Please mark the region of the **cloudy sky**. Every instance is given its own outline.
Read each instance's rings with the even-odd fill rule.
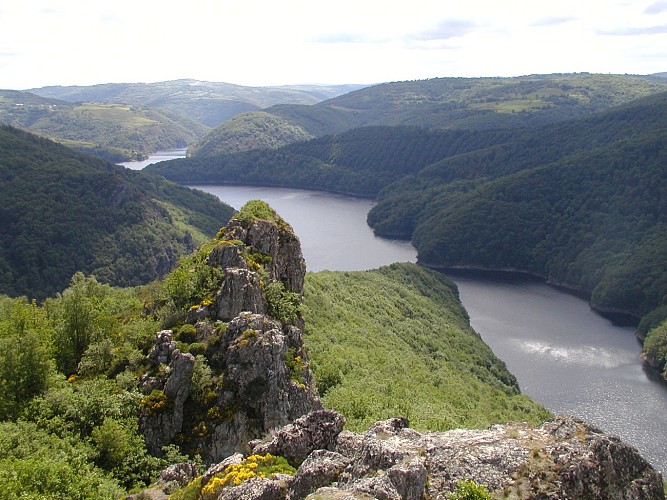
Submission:
[[[537,73],[574,72],[647,74],[667,71],[667,0],[507,0],[334,0],[0,0],[0,89],[24,89],[49,85],[85,85],[110,82],[151,82],[184,78],[252,85],[277,85],[303,83],[371,83],[448,76],[513,76]]]

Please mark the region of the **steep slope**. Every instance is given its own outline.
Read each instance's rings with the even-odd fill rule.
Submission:
[[[120,103],[155,107],[196,121],[208,127],[216,127],[228,119],[239,113],[258,110],[280,103],[305,104],[313,104],[362,87],[361,85],[301,85],[274,87],[250,87],[218,82],[208,82],[189,79],[151,83],[138,83],[104,84],[89,86],[68,86],[46,87],[30,90],[35,94],[71,102],[87,102]]]
[[[42,298],[64,288],[76,271],[94,274],[102,281],[118,285],[137,285],[155,279],[170,270],[178,258],[215,231],[220,222],[231,215],[232,209],[211,196],[185,188],[86,156],[78,154],[67,148],[10,127],[3,126],[0,130],[0,175],[3,181],[0,187],[3,202],[0,208],[0,293]]]
[[[106,104],[89,102],[75,104],[43,98],[26,92],[0,91],[0,122],[30,131],[37,134],[51,138],[83,152],[95,155],[115,162],[142,158],[160,149],[183,147],[193,143],[205,134],[208,128],[190,120],[153,108],[116,104]]]

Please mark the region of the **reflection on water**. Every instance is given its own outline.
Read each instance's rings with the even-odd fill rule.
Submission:
[[[555,413],[565,413],[585,419],[607,432],[617,435],[640,450],[643,456],[662,472],[667,472],[667,421],[667,384],[654,376],[647,376],[647,370],[639,356],[641,348],[631,327],[614,325],[611,321],[592,312],[585,300],[531,279],[513,276],[506,281],[478,273],[468,274],[458,272],[452,275],[459,288],[461,299],[470,316],[472,325],[517,378],[524,393],[543,404]]]

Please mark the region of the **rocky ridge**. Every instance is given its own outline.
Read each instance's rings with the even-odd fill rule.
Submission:
[[[298,239],[289,226],[263,202],[256,201],[250,208],[242,211],[221,230],[205,264],[219,270],[220,279],[212,292],[212,299],[191,307],[185,321],[194,327],[194,339],[212,344],[201,362],[214,366],[215,385],[208,388],[203,401],[192,397],[196,359],[193,354],[180,352],[173,329],[157,332],[154,347],[148,357],[149,371],[140,381],[144,406],[140,427],[150,452],[160,454],[163,446],[176,441],[202,455],[207,462],[216,462],[244,448],[246,443],[321,407],[302,341],[302,321],[298,312],[298,304],[302,298],[305,264]],[[274,303],[282,301],[294,307],[294,313],[269,316],[268,311],[283,310]],[[273,294],[266,293],[271,285],[276,285]]]
[[[494,426],[485,430],[456,430],[445,432],[418,432],[410,428],[406,418],[394,418],[378,422],[362,435],[342,430],[345,419],[332,410],[321,410],[307,414],[262,440],[249,442],[245,455],[270,453],[286,457],[297,469],[294,475],[277,474],[272,477],[253,477],[237,485],[220,488],[202,498],[261,500],[332,499],[361,499],[408,500],[459,498],[450,496],[462,481],[472,481],[488,490],[490,498],[533,499],[664,499],[662,478],[633,448],[579,420],[564,416],[555,417],[537,428],[520,422]],[[200,478],[177,476],[183,486],[190,479],[190,494],[202,491],[213,478],[223,475],[229,466],[241,464],[246,456],[235,454],[211,468]],[[154,490],[163,491],[174,487],[174,483],[163,479]],[[190,470],[185,463],[174,470]]]

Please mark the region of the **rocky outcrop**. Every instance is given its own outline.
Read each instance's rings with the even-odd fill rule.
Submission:
[[[209,454],[211,460],[218,460],[234,452],[244,449],[247,442],[285,425],[312,410],[321,408],[311,372],[304,363],[306,357],[299,329],[271,319],[266,316],[244,312],[230,322],[222,338],[221,348],[225,353],[223,360],[223,375],[224,385],[217,402],[218,407],[235,409],[228,419],[212,427]]]
[[[258,498],[319,499],[370,498],[399,500],[446,499],[462,479],[485,487],[500,498],[571,499],[664,499],[662,477],[636,451],[619,440],[571,417],[557,417],[538,427],[520,423],[493,426],[486,430],[455,430],[447,432],[418,432],[409,428],[406,418],[396,418],[378,422],[363,434],[337,433],[343,418],[330,410],[310,414],[276,432],[271,439],[261,445],[249,443],[253,452],[268,451],[289,455],[294,448],[301,449],[304,442],[304,427],[316,432],[308,422],[333,431],[306,456],[293,477],[278,477],[270,488],[266,479],[243,487],[242,497],[236,494],[237,487],[226,488],[219,498],[243,498],[250,500]]]
[[[301,294],[303,290],[303,286],[306,270],[306,265],[302,253],[299,240],[290,226],[283,221],[277,222],[265,220],[256,220],[249,225],[238,219],[231,219],[221,236],[223,241],[241,241],[249,253],[257,253],[271,257],[264,267],[271,281],[281,281],[287,290]],[[222,259],[223,248],[215,252],[216,259]],[[224,256],[228,258],[232,251],[228,249]]]
[[[140,429],[144,436],[147,447],[150,452],[157,455],[161,454],[162,446],[169,444],[182,429],[184,414],[184,406],[190,392],[191,379],[195,361],[195,357],[188,353],[181,353],[172,337],[173,333],[170,329],[157,333],[155,346],[148,355],[148,360],[151,366],[150,372],[156,375],[145,375],[140,382],[140,388],[147,396],[142,399],[144,406],[140,421]]]
[[[302,341],[302,321],[298,313],[282,321],[269,316],[266,287],[273,282],[280,282],[285,293],[298,303],[306,271],[299,241],[289,225],[265,204],[256,200],[250,212],[242,212],[217,234],[216,243],[202,264],[216,268],[219,272],[207,274],[221,277],[210,291],[212,298],[190,308],[185,321],[195,326],[186,341],[199,343],[199,352],[207,342],[203,363],[210,371],[210,386],[198,389],[199,400],[187,399],[191,389],[191,376],[195,360],[191,354],[181,354],[169,331],[159,332],[153,351],[149,354],[150,373],[158,374],[143,378],[141,386],[146,404],[141,428],[150,451],[156,454],[177,435],[186,448],[202,455],[207,462],[213,463],[245,448],[247,442],[265,435],[269,431],[286,425],[311,411],[322,409]],[[152,391],[162,391],[166,401],[158,401],[160,393],[151,395]],[[262,214],[270,214],[268,219],[261,218]]]

